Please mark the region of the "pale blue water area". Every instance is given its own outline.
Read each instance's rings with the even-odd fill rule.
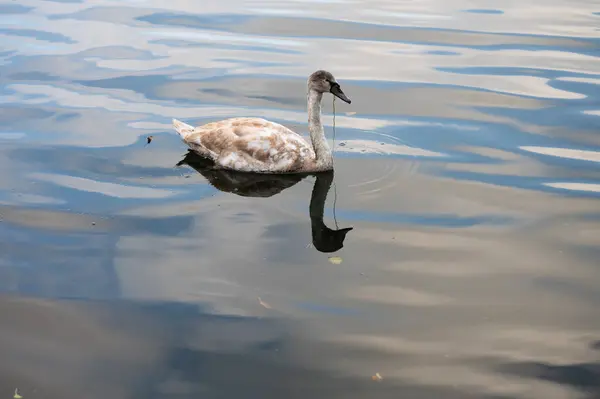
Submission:
[[[600,398],[600,3],[595,0],[529,0],[505,2],[485,0],[188,1],[178,0],[78,1],[0,0],[0,360],[0,396],[31,398],[226,398],[541,398]],[[188,151],[170,126],[172,117],[196,125],[235,116],[262,116],[307,135],[306,78],[318,68],[332,71],[353,104],[336,101],[335,139],[333,143],[332,98],[325,96],[324,118],[327,135],[335,150],[335,175],[257,180],[217,173]]]

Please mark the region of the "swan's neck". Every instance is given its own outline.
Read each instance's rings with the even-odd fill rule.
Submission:
[[[333,159],[331,151],[325,137],[324,129],[321,120],[321,107],[322,93],[313,90],[309,90],[308,95],[308,118],[310,137],[316,157],[317,164],[321,167],[327,167],[333,165]]]

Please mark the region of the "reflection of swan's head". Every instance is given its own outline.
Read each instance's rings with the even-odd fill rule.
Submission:
[[[343,247],[344,241],[346,237],[347,233],[353,229],[352,227],[345,228],[337,230],[333,230],[323,225],[322,229],[313,229],[313,245],[318,251],[327,253],[339,251]]]
[[[337,82],[335,78],[329,71],[319,70],[310,75],[308,82],[308,91],[315,91],[319,93],[325,93],[329,92],[339,98],[350,105],[351,101],[343,92],[340,86]]]

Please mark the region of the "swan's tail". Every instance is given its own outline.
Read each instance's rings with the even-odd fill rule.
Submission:
[[[172,119],[173,126],[174,128],[181,138],[185,140],[186,138],[194,132],[194,127],[185,123],[182,122],[176,119]]]

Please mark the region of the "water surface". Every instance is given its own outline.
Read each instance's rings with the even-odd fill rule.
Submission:
[[[600,67],[600,4],[590,0],[530,0],[515,2],[460,0],[219,1],[0,0],[0,288],[0,391],[5,398],[17,391],[25,398],[503,398],[597,398],[600,394]],[[297,181],[249,182],[233,190],[227,177],[211,175],[201,165],[185,162],[187,150],[170,128],[171,117],[196,125],[232,116],[263,116],[306,134],[306,77],[320,67],[332,71],[353,104],[335,103],[335,176],[331,188],[311,175]],[[324,116],[328,137],[333,138],[332,99],[326,96]],[[341,235],[332,231],[354,227]]]

